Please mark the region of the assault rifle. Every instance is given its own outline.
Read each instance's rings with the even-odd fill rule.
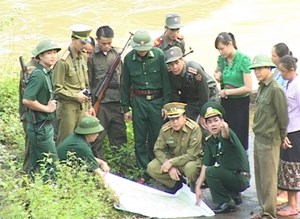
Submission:
[[[93,107],[97,116],[97,114],[99,110],[102,99],[105,97],[106,90],[107,90],[111,80],[112,80],[116,67],[118,66],[121,60],[121,56],[122,54],[128,46],[129,43],[133,35],[134,34],[130,32],[129,31],[130,35],[128,39],[121,52],[119,53],[118,54],[114,60],[108,71],[107,71],[105,76],[98,88],[95,94],[96,101]]]

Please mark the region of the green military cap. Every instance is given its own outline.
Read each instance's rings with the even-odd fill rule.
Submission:
[[[214,116],[219,115],[223,117],[225,115],[225,111],[224,109],[218,102],[214,101],[208,101],[202,106],[201,110],[200,115],[206,119],[207,118]]]
[[[92,30],[92,27],[88,26],[89,25],[79,24],[74,24],[76,25],[72,25],[71,28],[72,33],[72,37],[86,41],[87,41]]]
[[[250,69],[254,69],[260,67],[276,67],[276,65],[274,64],[269,56],[264,54],[258,54],[260,55],[256,55],[253,59],[251,66],[250,64]]]
[[[167,51],[165,54],[166,59],[166,63],[174,62],[174,61],[178,60],[183,57],[183,54],[181,48],[177,47],[178,46],[174,46],[172,47],[168,50]]]
[[[89,134],[94,134],[103,131],[104,129],[101,125],[98,119],[94,116],[85,116],[87,117],[83,117],[79,123],[78,127],[75,129],[75,133],[84,135]]]
[[[147,31],[143,30],[139,30],[135,32],[131,41],[131,46],[134,50],[141,51],[146,51],[150,50],[153,46],[153,42],[151,38],[149,33]]]
[[[164,109],[166,110],[166,115],[167,113],[168,118],[175,118],[181,116],[185,111],[186,104],[185,103],[177,102],[172,102],[168,103],[164,105]]]
[[[180,15],[176,14],[167,14],[166,17],[165,26],[170,29],[178,29],[184,26],[181,25],[181,19]]]
[[[36,57],[42,53],[48,51],[52,50],[56,50],[57,52],[61,50],[61,47],[53,41],[49,39],[48,39],[41,41],[32,51],[33,56]]]

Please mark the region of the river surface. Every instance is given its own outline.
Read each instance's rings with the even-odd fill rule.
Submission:
[[[293,52],[296,57],[300,58],[300,33],[299,29],[300,17],[300,0],[171,0],[84,0],[38,0],[0,0],[1,4],[0,13],[0,69],[7,69],[4,73],[12,75],[19,75],[13,66],[18,65],[18,56],[30,57],[31,51],[39,41],[45,38],[50,38],[56,41],[63,47],[67,47],[70,41],[70,25],[77,23],[88,24],[93,27],[92,36],[94,37],[98,26],[109,25],[115,30],[114,46],[123,47],[129,35],[129,31],[134,32],[139,29],[148,30],[153,38],[159,37],[164,31],[165,15],[169,13],[179,13],[182,17],[182,22],[184,26],[181,31],[185,38],[187,48],[191,47],[195,51],[185,59],[198,61],[211,74],[215,68],[218,52],[214,47],[214,41],[218,33],[225,31],[235,34],[238,48],[252,58],[259,53],[265,53],[270,54],[272,46],[280,42],[285,42]]]

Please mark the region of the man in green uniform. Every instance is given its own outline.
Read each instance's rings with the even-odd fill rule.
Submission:
[[[208,86],[206,73],[201,65],[193,61],[185,61],[183,58],[183,54],[180,48],[175,46],[167,50],[165,54],[166,58],[166,62],[171,73],[170,77],[172,92],[172,101],[183,102],[187,104],[186,111],[187,117],[192,119],[196,121],[200,113],[201,108],[203,104],[207,102],[209,97],[209,90]]]
[[[89,85],[87,69],[87,55],[83,52],[84,46],[87,42],[91,30],[90,26],[78,24],[72,26],[72,42],[59,61],[55,64],[53,79],[55,87],[55,93],[58,98],[57,121],[58,136],[57,137],[57,145],[59,145],[69,134],[73,132],[82,117],[86,114],[94,114],[94,110],[91,106],[91,102],[89,94]]]
[[[42,40],[32,52],[35,58],[38,62],[35,69],[31,74],[29,78],[28,83],[25,89],[22,102],[28,109],[26,113],[27,128],[26,132],[28,135],[30,147],[30,172],[38,170],[41,163],[44,163],[48,156],[52,158],[52,162],[46,164],[46,171],[48,176],[51,176],[54,170],[54,161],[57,160],[57,153],[53,137],[54,137],[54,131],[52,123],[55,116],[54,114],[56,109],[56,100],[53,99],[53,95],[52,72],[51,68],[57,60],[57,52],[62,49],[57,44],[50,40]]]
[[[131,42],[132,50],[124,57],[124,70],[122,78],[121,97],[121,101],[124,111],[124,117],[125,121],[131,120],[131,113],[129,112],[130,100],[130,94],[132,89],[133,96],[131,105],[132,109],[135,146],[135,150],[138,166],[146,170],[149,160],[154,159],[153,146],[156,140],[163,122],[162,115],[162,108],[165,103],[169,102],[171,93],[170,82],[166,67],[163,51],[157,48],[153,48],[153,44],[150,35],[147,31],[140,30],[135,33]]]
[[[181,19],[180,15],[176,14],[168,14],[166,15],[165,26],[165,31],[163,35],[154,41],[154,47],[157,47],[161,49],[165,52],[166,51],[172,47],[175,46],[179,47],[182,51],[183,55],[185,52],[185,43],[182,36],[179,32],[180,32],[180,28],[182,27],[181,23]]]
[[[120,61],[114,72],[103,99],[102,99],[100,108],[96,115],[100,120],[101,124],[104,128],[104,131],[100,133],[96,141],[92,143],[92,149],[95,156],[99,158],[103,156],[102,149],[102,142],[107,133],[110,144],[118,147],[127,142],[126,126],[124,120],[124,116],[120,101],[121,96],[120,91],[120,81],[122,70],[122,64]],[[97,38],[96,37],[97,44],[95,48],[95,51],[88,61],[89,82],[91,87],[92,99],[93,105],[96,101],[95,95],[99,87],[103,81],[112,64],[119,55],[117,50],[111,46],[114,33],[110,26],[100,26],[96,32]]]
[[[159,181],[167,187],[166,192],[174,194],[182,187],[183,175],[187,178],[191,189],[193,192],[197,177],[201,167],[201,157],[202,149],[201,140],[202,134],[199,125],[191,119],[186,117],[185,110],[186,104],[178,102],[172,102],[165,105],[164,108],[168,117],[169,121],[162,126],[157,140],[154,147],[155,158],[148,164],[147,171],[153,178]]]
[[[250,173],[249,163],[247,155],[242,145],[236,135],[228,126],[228,125],[223,118],[225,112],[221,105],[216,102],[207,102],[202,108],[201,113],[206,121],[207,127],[211,135],[207,140],[204,152],[203,165],[196,186],[196,203],[198,204],[202,196],[201,186],[205,180],[210,190],[213,202],[218,206],[212,210],[216,213],[227,213],[235,210],[235,202],[232,194],[238,193],[243,191],[249,187]]]
[[[274,78],[270,69],[275,66],[267,55],[260,54],[254,57],[252,64],[250,65],[250,69],[254,69],[254,72],[259,82],[258,92],[256,102],[256,110],[253,122],[253,131],[255,135],[254,142],[254,159],[256,190],[259,203],[262,209],[261,213],[253,215],[253,219],[257,219],[264,218],[269,219],[277,218],[276,215],[277,179],[277,175],[279,163],[279,159],[280,147],[284,140],[287,134],[288,117],[287,102],[284,92]]]
[[[106,162],[93,156],[93,153],[90,147],[90,143],[94,142],[98,135],[98,133],[104,130],[102,126],[100,125],[99,121],[96,117],[92,116],[87,116],[82,118],[78,126],[73,133],[68,136],[62,143],[62,144],[58,146],[57,152],[60,160],[67,160],[69,156],[73,153],[77,158],[81,158],[87,165],[89,171],[92,171],[100,176],[109,171],[109,167]]]

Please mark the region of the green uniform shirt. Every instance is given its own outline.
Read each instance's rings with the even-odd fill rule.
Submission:
[[[163,103],[169,102],[171,95],[171,90],[169,76],[167,72],[164,55],[161,49],[155,48],[151,48],[148,52],[145,57],[140,57],[135,50],[130,51],[124,58],[124,70],[122,78],[121,96],[121,100],[124,112],[129,112],[130,88],[141,90],[151,90],[162,89],[163,95]]]
[[[43,65],[39,64],[37,64],[35,69],[31,74],[29,78],[28,83],[25,89],[23,98],[28,100],[37,101],[43,105],[47,105],[50,99],[53,98],[52,70],[47,70]],[[46,120],[53,120],[55,116],[54,113],[53,113],[40,112],[31,110],[26,112],[26,119],[27,121],[32,123],[39,122]],[[32,112],[34,112],[35,119],[34,120],[33,116]]]
[[[54,68],[53,80],[55,87],[55,93],[59,98],[61,100],[78,101],[78,93],[85,88],[89,88],[88,75],[87,70],[87,57],[85,53],[81,53],[80,52],[78,56],[69,46],[69,50],[66,51],[60,60],[58,60]]]
[[[250,66],[251,62],[250,58],[242,53],[238,50],[237,50],[235,54],[235,56],[231,64],[229,66],[228,64],[226,60],[226,59],[221,56],[218,57],[218,62],[217,60],[218,68],[222,73],[222,80],[221,87],[225,89],[231,88],[234,87],[241,87],[245,85],[244,83],[243,74],[244,73],[250,74],[251,73]]]
[[[226,169],[233,171],[250,172],[249,161],[246,152],[243,147],[235,133],[229,128],[229,139],[225,139],[221,136],[221,132],[217,138],[212,135],[208,138],[206,146],[204,152],[203,164],[206,166],[221,166]]]
[[[89,80],[92,96],[93,104],[96,101],[95,97],[95,93],[105,77],[116,57],[119,56],[118,52],[113,48],[105,54],[101,51],[97,45],[95,51],[88,61],[88,66]],[[100,103],[115,102],[120,102],[120,79],[122,71],[122,65],[121,60],[118,65],[113,74],[113,78],[112,78],[106,91],[105,96]]]
[[[200,161],[201,156],[202,152],[202,146],[201,141],[202,135],[201,130],[198,124],[191,119],[187,118],[186,124],[178,131],[173,130],[171,126],[170,121],[163,125],[161,129],[157,140],[154,146],[154,153],[156,157],[162,165],[168,159],[172,158],[172,162],[174,166],[181,166],[185,165],[189,161]]]
[[[253,126],[253,131],[257,140],[262,143],[269,144],[279,140],[281,142],[283,141],[286,135],[287,131],[288,119],[287,102],[286,97],[283,91],[278,83],[274,80],[273,76],[264,83],[260,83],[257,96],[256,103],[256,111],[254,115]]]
[[[78,135],[80,134],[73,133],[67,137],[57,149],[58,156],[60,160],[67,160],[68,156],[68,152],[75,152],[75,157],[80,158],[84,161],[85,161],[87,165],[90,170],[94,170],[100,167],[95,158],[89,144],[86,141],[83,135]]]

